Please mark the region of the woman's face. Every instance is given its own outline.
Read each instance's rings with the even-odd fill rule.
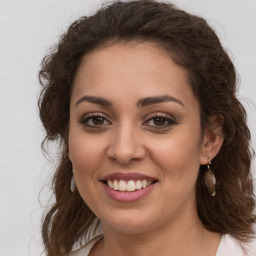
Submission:
[[[138,44],[118,44],[97,50],[85,56],[75,78],[70,107],[69,157],[72,162],[76,185],[83,199],[90,208],[103,221],[103,226],[125,232],[141,232],[151,230],[171,224],[184,225],[196,218],[195,184],[198,174],[200,163],[205,163],[205,155],[203,151],[200,122],[199,103],[193,94],[187,81],[185,71],[151,43],[140,43]]]

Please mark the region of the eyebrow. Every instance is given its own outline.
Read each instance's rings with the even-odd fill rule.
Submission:
[[[84,96],[78,100],[75,105],[76,106],[81,103],[84,102],[88,102],[104,106],[109,107],[113,107],[113,104],[109,101],[105,99],[100,97],[90,96]]]
[[[170,102],[175,102],[179,104],[184,107],[184,105],[182,101],[172,96],[168,95],[164,95],[160,96],[150,97],[143,98],[137,101],[137,106],[139,107],[143,107],[155,104],[167,102],[172,101]],[[96,104],[107,107],[113,107],[113,103],[108,100],[101,97],[89,96],[84,96],[78,100],[75,105],[76,106],[83,102],[89,102],[95,104]]]
[[[148,106],[149,105],[161,103],[170,101],[175,102],[179,104],[184,107],[184,105],[182,101],[172,96],[168,95],[162,95],[164,96],[149,97],[141,99],[137,102],[137,106],[142,107]]]

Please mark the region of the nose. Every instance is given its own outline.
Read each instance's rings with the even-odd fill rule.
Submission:
[[[124,124],[117,128],[113,134],[108,148],[107,151],[107,155],[110,159],[118,162],[123,165],[127,165],[131,163],[132,162],[137,161],[143,159],[146,153],[145,147],[144,147],[142,138],[141,136],[134,126],[130,124]]]

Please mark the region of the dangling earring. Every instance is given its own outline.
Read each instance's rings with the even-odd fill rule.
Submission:
[[[70,187],[71,192],[74,192],[76,187],[76,186],[73,173],[72,171],[72,175]]]
[[[208,189],[209,192],[211,196],[215,196],[216,192],[215,189],[216,179],[213,173],[210,168],[211,161],[210,160],[207,166],[208,170],[205,172],[204,176],[204,180]]]

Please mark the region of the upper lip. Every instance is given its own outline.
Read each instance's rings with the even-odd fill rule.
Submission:
[[[126,181],[133,180],[142,180],[153,181],[158,179],[149,176],[144,174],[134,172],[130,172],[126,173],[116,172],[117,173],[112,173],[104,176],[104,177],[100,179],[101,181],[112,180],[122,180]]]

